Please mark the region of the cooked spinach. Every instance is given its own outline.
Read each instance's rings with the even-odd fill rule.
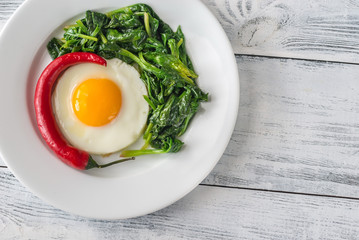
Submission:
[[[140,75],[148,90],[148,96],[144,96],[150,107],[147,126],[144,134],[145,144],[140,150],[127,150],[122,152],[122,156],[136,156],[146,154],[154,154],[172,152],[178,152],[184,143],[178,139],[186,130],[191,120],[199,109],[200,102],[208,101],[208,94],[203,92],[196,83],[197,75],[194,70],[191,60],[186,51],[185,38],[180,27],[174,32],[169,25],[162,21],[149,5],[143,4],[136,4],[109,12],[105,14],[88,10],[84,18],[77,21],[72,25],[64,27],[65,32],[62,39],[53,38],[47,45],[48,52],[53,59],[67,53],[80,51],[87,52],[93,52],[107,59],[118,58],[130,64],[138,65]]]

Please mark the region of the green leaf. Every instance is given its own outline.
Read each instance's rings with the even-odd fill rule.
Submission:
[[[142,26],[142,23],[138,15],[134,15],[131,11],[131,13],[120,12],[111,16],[110,20],[106,27],[106,28],[111,29],[134,29],[139,27]]]
[[[61,56],[62,47],[63,43],[59,40],[55,38],[52,38],[47,45],[47,49],[52,59],[54,59],[60,56]]]
[[[108,29],[106,38],[110,41],[116,42],[118,44],[122,45],[125,49],[127,45],[127,50],[137,52],[141,51],[143,49],[147,36],[146,32],[144,30],[140,29],[136,29],[128,32],[122,33],[114,29]],[[126,44],[130,42],[130,45]]]

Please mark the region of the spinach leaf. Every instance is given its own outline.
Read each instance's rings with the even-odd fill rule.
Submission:
[[[121,46],[122,46],[128,50],[134,52],[138,52],[142,50],[144,46],[147,35],[145,31],[141,29],[135,29],[132,31],[121,33],[115,29],[111,29],[107,31],[107,35],[106,36],[109,41],[115,42]]]
[[[53,59],[57,58],[57,57],[67,53],[69,53],[70,52],[62,48],[63,43],[59,40],[55,38],[54,38],[50,40],[47,45],[47,48],[50,55]]]
[[[111,16],[110,20],[106,28],[111,29],[131,29],[140,27],[142,24],[141,20],[140,20],[138,15],[134,15],[133,13],[120,12]]]

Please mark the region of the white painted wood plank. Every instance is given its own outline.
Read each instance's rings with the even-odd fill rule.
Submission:
[[[225,30],[231,42],[235,52],[239,54],[251,54],[267,56],[276,56],[309,59],[317,59],[359,63],[359,29],[358,25],[359,21],[359,2],[350,0],[338,0],[332,1],[320,0],[227,0],[202,0],[211,10],[216,16]]]
[[[267,192],[247,190],[200,186],[184,198],[169,207],[149,215],[133,219],[113,221],[102,221],[83,218],[69,214],[45,204],[26,190],[7,170],[0,169],[0,233],[1,239],[88,239],[184,239],[188,240],[195,239],[271,239],[275,240],[282,239],[357,239],[359,232],[359,201],[355,200]]]
[[[241,84],[241,99],[237,123],[231,140],[222,158],[210,175],[203,183],[211,184],[307,193],[359,197],[359,163],[358,159],[359,149],[359,66],[355,65],[296,60],[241,56],[237,58],[239,72]]]
[[[348,0],[338,0],[334,1],[320,0],[226,0],[202,0],[215,15],[225,30],[232,44],[235,53],[240,54],[250,54],[266,56],[275,56],[308,59],[318,59],[334,61],[351,62],[359,63],[359,5],[358,1]],[[24,0],[0,0],[0,30],[6,21],[12,13]]]

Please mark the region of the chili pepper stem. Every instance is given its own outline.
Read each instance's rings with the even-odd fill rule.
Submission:
[[[135,157],[126,158],[117,160],[106,164],[99,164],[90,156],[89,155],[88,163],[85,169],[87,170],[93,168],[105,168],[113,165],[119,163],[131,160],[135,160]]]

